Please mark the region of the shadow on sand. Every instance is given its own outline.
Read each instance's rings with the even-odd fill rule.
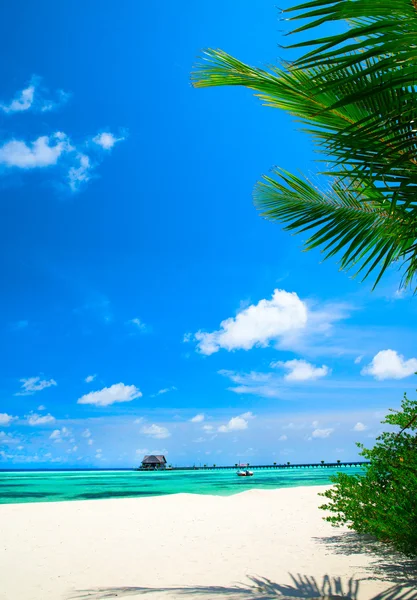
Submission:
[[[291,584],[281,584],[266,578],[257,576],[249,576],[247,583],[230,586],[194,586],[155,588],[131,587],[99,588],[79,591],[68,597],[68,600],[101,600],[134,596],[158,594],[158,598],[164,597],[173,599],[184,598],[201,599],[206,598],[236,600],[291,600],[295,598],[306,600],[314,599],[331,600],[335,599],[354,600],[364,599],[363,593],[359,595],[360,583],[366,580],[384,581],[390,587],[367,600],[417,600],[417,560],[408,558],[395,552],[387,545],[377,542],[372,537],[351,532],[346,532],[314,539],[317,544],[324,545],[330,554],[341,554],[349,556],[367,556],[370,560],[369,566],[361,566],[359,578],[344,578],[326,575],[322,579],[300,574],[289,574]]]
[[[356,555],[368,556],[372,561],[370,566],[361,569],[369,574],[361,579],[372,579],[385,580],[395,584],[406,583],[411,586],[414,585],[417,591],[417,560],[408,558],[394,551],[387,545],[376,541],[371,536],[365,535],[360,535],[354,532],[348,532],[346,533],[340,533],[333,536],[315,538],[316,543],[326,546],[329,551],[333,554],[341,554],[349,556]]]
[[[292,584],[279,584],[266,578],[251,576],[248,583],[234,586],[196,586],[157,588],[135,587],[104,588],[100,589],[82,590],[68,597],[68,600],[102,600],[114,598],[126,598],[133,596],[159,594],[166,594],[167,598],[180,598],[181,596],[193,598],[213,598],[217,597],[232,600],[291,600],[295,598],[306,600],[314,599],[331,600],[358,600],[360,581],[351,578],[342,582],[341,578],[326,576],[320,581],[313,577],[298,574],[290,576]],[[413,585],[402,583],[393,586],[389,589],[374,596],[368,600],[417,600],[417,588]]]

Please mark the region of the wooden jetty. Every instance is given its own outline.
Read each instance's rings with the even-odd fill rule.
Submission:
[[[254,465],[250,464],[250,470],[275,470],[284,469],[327,468],[340,468],[359,467],[369,463],[366,461],[355,461],[353,462],[323,462],[319,463],[285,464]],[[238,464],[229,466],[205,465],[204,466],[198,465],[179,467],[173,466],[168,468],[169,470],[176,471],[191,471],[195,470],[206,471],[229,470],[236,470],[240,465]],[[146,470],[139,467],[137,470]]]

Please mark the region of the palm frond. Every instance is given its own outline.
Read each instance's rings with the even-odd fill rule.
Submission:
[[[362,68],[356,77],[351,77],[352,83],[359,78],[364,78],[373,73],[378,75],[378,87],[369,86],[367,95],[377,94],[380,89],[410,89],[416,91],[417,79],[417,4],[416,0],[396,0],[392,2],[384,0],[315,0],[310,2],[286,9],[283,13],[290,14],[288,21],[307,19],[307,23],[291,31],[289,35],[300,33],[330,23],[345,21],[348,27],[345,32],[320,37],[316,35],[309,40],[288,46],[288,48],[313,48],[293,63],[293,67],[304,69],[313,66],[325,66],[329,74],[336,73],[345,68],[360,65],[365,61],[371,61],[367,68]],[[362,91],[354,92],[339,100],[339,105],[355,102],[361,97]],[[327,82],[328,88],[333,84]]]
[[[306,250],[322,246],[326,258],[341,253],[341,269],[356,267],[367,275],[379,268],[377,282],[393,261],[401,261],[405,269],[404,282],[410,284],[417,268],[417,0],[314,0],[287,10],[291,20],[307,18],[307,22],[292,33],[309,30],[332,21],[346,20],[350,28],[345,32],[295,44],[290,47],[314,47],[292,64],[264,69],[251,67],[220,50],[207,50],[191,75],[194,87],[230,85],[244,86],[254,91],[265,105],[284,110],[294,116],[305,131],[312,135],[327,167],[323,173],[332,178],[331,194],[323,194],[298,178],[282,171],[275,172],[278,179],[267,177],[256,188],[256,202],[268,219],[283,221],[287,229],[300,231],[315,230],[306,245]]]
[[[389,266],[400,259],[407,264],[404,276],[404,283],[410,283],[417,265],[417,249],[415,245],[415,226],[408,212],[400,209],[391,213],[389,204],[377,189],[372,190],[368,185],[342,185],[337,180],[333,181],[328,191],[324,193],[305,179],[300,178],[282,169],[274,170],[275,177],[266,176],[256,186],[254,195],[255,205],[264,218],[285,224],[284,229],[298,233],[312,232],[304,245],[307,251],[321,246],[326,259],[341,254],[340,265],[341,270],[357,269],[357,274],[365,270],[364,280],[374,271],[377,271],[375,286]]]
[[[320,38],[314,37],[309,40],[291,45],[290,48],[299,48],[313,46],[315,47],[296,61],[298,68],[304,68],[319,64],[327,65],[360,63],[361,57],[380,59],[393,56],[400,57],[406,68],[410,61],[415,67],[417,59],[415,49],[417,42],[417,0],[313,0],[284,10],[284,14],[290,14],[288,21],[302,20],[306,19],[307,23],[293,30],[289,35],[307,31],[327,23],[340,21],[347,22],[350,26],[347,31]]]
[[[195,87],[230,85],[244,86],[257,92],[257,96],[268,106],[285,110],[297,118],[304,130],[313,135],[322,153],[326,155],[326,162],[333,164],[332,174],[344,178],[358,177],[363,180],[365,172],[370,181],[379,188],[391,202],[403,202],[410,206],[417,206],[416,188],[417,184],[417,103],[409,94],[399,89],[379,91],[378,95],[366,96],[367,89],[378,87],[377,75],[356,79],[355,90],[361,97],[361,101],[341,106],[337,104],[339,100],[349,94],[352,88],[349,78],[370,66],[370,61],[329,74],[324,66],[305,69],[291,68],[287,70],[271,67],[269,71],[248,66],[222,51],[209,49],[192,74],[192,82]],[[326,87],[328,82],[337,86]]]

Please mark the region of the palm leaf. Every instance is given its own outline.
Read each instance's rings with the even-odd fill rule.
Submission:
[[[284,10],[284,14],[290,14],[288,21],[307,19],[307,23],[291,31],[290,35],[309,30],[330,22],[344,21],[350,25],[348,30],[337,34],[320,38],[314,37],[309,40],[288,46],[292,48],[316,46],[296,61],[297,66],[303,68],[318,64],[335,65],[347,62],[353,64],[361,61],[361,55],[366,54],[366,58],[380,58],[393,56],[401,58],[401,62],[407,67],[409,60],[415,67],[416,59],[415,46],[417,42],[417,2],[413,0],[314,0]],[[291,16],[294,11],[298,14]]]
[[[313,45],[314,48],[295,61],[293,66],[302,69],[314,66],[325,66],[329,73],[337,73],[341,69],[361,64],[365,60],[371,60],[372,64],[360,71],[359,78],[365,78],[371,73],[378,73],[378,87],[370,86],[366,94],[377,94],[380,89],[415,89],[417,82],[416,70],[417,64],[417,0],[396,0],[392,2],[385,0],[315,0],[285,10],[283,13],[290,14],[288,21],[307,19],[307,23],[293,30],[289,35],[307,31],[325,24],[341,21],[346,21],[350,27],[345,32],[319,38],[316,34],[309,40],[287,46],[291,48],[305,48]],[[346,104],[360,100],[362,92],[358,91],[339,100],[339,105]],[[352,76],[352,84],[356,80]]]
[[[289,112],[314,139],[328,167],[324,174],[331,177],[331,193],[316,192],[309,183],[279,170],[274,173],[276,178],[266,177],[256,188],[255,201],[265,217],[282,222],[287,229],[298,231],[315,230],[305,245],[307,250],[322,247],[326,258],[341,254],[341,269],[356,268],[367,276],[377,269],[377,281],[393,262],[400,260],[405,269],[404,282],[409,285],[417,269],[416,249],[417,229],[417,99],[415,83],[417,62],[417,0],[315,0],[285,12],[299,11],[289,19],[309,19],[292,33],[308,30],[328,22],[343,19],[348,21],[349,29],[345,32],[292,45],[299,48],[313,46],[304,56],[284,68],[261,69],[249,66],[220,50],[207,50],[191,75],[194,87],[237,85],[252,89],[265,105]]]
[[[366,92],[369,87],[378,87],[378,80],[372,75],[357,81],[356,89],[363,93],[362,101],[341,106],[336,103],[351,90],[350,75],[360,73],[362,68],[368,68],[369,62],[343,69],[328,76],[325,66],[306,69],[293,68],[286,71],[273,67],[268,71],[251,67],[241,62],[222,51],[209,49],[192,74],[192,81],[196,88],[223,85],[237,85],[247,87],[257,92],[257,96],[268,106],[283,109],[296,117],[302,124],[304,130],[313,135],[322,153],[326,155],[326,162],[334,165],[332,174],[344,178],[364,177],[364,171],[372,183],[378,187],[392,201],[405,203],[409,206],[417,204],[415,189],[417,182],[417,136],[414,130],[417,126],[417,102],[410,102],[409,95],[398,89],[380,91],[377,96],[367,97]],[[337,86],[328,88],[325,83],[337,80]],[[317,81],[321,81],[321,89],[317,85]],[[396,177],[393,182],[392,171]],[[404,184],[399,188],[399,182]]]
[[[415,243],[415,226],[408,212],[399,210],[394,213],[389,211],[389,205],[375,188],[372,192],[368,185],[343,186],[337,181],[333,181],[327,193],[323,193],[309,182],[281,169],[276,169],[274,173],[275,177],[266,176],[256,186],[254,195],[255,203],[262,216],[272,221],[279,221],[285,225],[284,229],[298,233],[313,232],[303,245],[307,251],[321,246],[326,259],[337,255],[344,249],[340,262],[341,270],[348,270],[357,267],[357,273],[365,270],[364,280],[372,271],[377,270],[376,285],[386,270],[393,262],[406,258],[407,266],[404,276],[404,283],[410,283],[417,261]]]

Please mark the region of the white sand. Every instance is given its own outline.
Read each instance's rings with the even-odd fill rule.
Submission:
[[[373,555],[356,551],[350,555],[337,549],[341,544],[325,543],[319,539],[337,536],[344,540],[343,530],[335,529],[322,520],[322,512],[316,508],[324,500],[316,495],[324,487],[300,487],[269,491],[253,490],[229,497],[202,496],[183,494],[172,496],[146,498],[10,505],[0,505],[0,600],[58,600],[72,598],[141,598],[145,593],[130,588],[193,588],[200,586],[214,586],[210,591],[198,589],[159,591],[145,595],[150,600],[165,598],[196,598],[221,599],[226,597],[217,587],[242,585],[245,590],[229,592],[228,599],[280,597],[280,586],[288,585],[295,590],[289,574],[316,577],[320,588],[324,575],[340,577],[345,585],[351,577],[361,580],[357,599],[368,600],[381,591],[391,587],[392,579],[379,572],[376,579],[369,579],[378,562]],[[273,585],[266,596],[255,590],[254,583],[248,577],[268,578]],[[297,597],[308,597],[308,586],[304,586]],[[124,589],[110,593],[110,587]],[[407,598],[417,598],[413,591]],[[98,592],[99,587],[109,591]]]

